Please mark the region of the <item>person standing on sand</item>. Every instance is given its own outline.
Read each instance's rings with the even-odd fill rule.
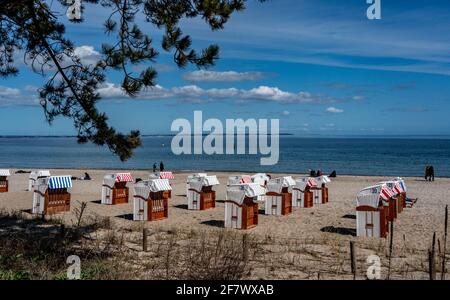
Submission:
[[[428,181],[434,181],[435,176],[434,171],[434,167],[430,165],[431,166],[426,166],[425,171],[425,180]]]
[[[164,165],[162,161],[160,163],[160,172],[163,172],[164,170]]]
[[[156,173],[157,166],[156,161],[153,165],[153,173]]]
[[[434,182],[435,175],[434,172],[434,167],[432,166],[430,166],[430,181],[433,181]]]

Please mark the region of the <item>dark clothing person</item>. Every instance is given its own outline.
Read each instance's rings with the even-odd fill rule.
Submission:
[[[329,176],[331,178],[336,178],[337,176],[337,174],[335,170],[333,171],[332,172]]]
[[[434,181],[434,167],[432,166],[430,166],[430,181]]]
[[[160,171],[163,172],[164,170],[164,165],[162,161],[160,163]]]
[[[432,166],[426,166],[425,171],[425,180],[428,181],[434,181],[435,175],[434,171],[434,167]]]
[[[153,173],[155,173],[157,168],[157,166],[155,162],[153,165]]]
[[[90,175],[86,172],[85,173],[84,180],[91,180],[91,179]]]
[[[316,177],[319,177],[323,175],[322,171],[320,170],[318,170],[316,175],[318,176]]]
[[[310,176],[312,177],[316,177],[316,171],[315,170],[311,170],[310,172]]]

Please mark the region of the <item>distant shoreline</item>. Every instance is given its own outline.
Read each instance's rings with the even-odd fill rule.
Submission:
[[[402,139],[425,140],[450,140],[450,135],[369,135],[325,135],[298,135],[294,133],[279,133],[278,136],[283,137],[293,137],[303,139]],[[23,139],[56,138],[54,139],[63,138],[72,138],[76,140],[77,136],[67,135],[0,135],[0,139]],[[173,137],[178,134],[144,134],[140,137]],[[235,136],[246,135],[244,136],[249,136],[249,134],[235,134]],[[205,133],[201,136],[208,136],[210,133]],[[194,133],[192,136],[196,136]]]
[[[26,171],[39,170],[43,169],[56,170],[73,170],[82,172],[85,171],[111,171],[115,170],[120,171],[135,171],[140,172],[145,171],[152,172],[151,168],[92,168],[88,167],[82,168],[69,168],[61,167],[39,168],[28,168],[6,167],[0,167],[1,168],[8,168],[11,170],[15,170],[14,173],[19,170]],[[204,172],[209,173],[209,172],[226,173],[232,173],[237,175],[242,174],[248,174],[265,173],[245,170],[244,171],[234,170],[219,170],[213,169],[191,170],[183,170],[171,169],[166,171],[171,171],[175,173],[186,174],[200,173]],[[391,174],[384,175],[376,174],[350,174],[338,173],[337,177],[384,177],[395,178],[399,175]],[[265,172],[268,174],[289,174],[301,176],[307,176],[308,174],[304,172]],[[422,178],[424,177],[421,175],[413,176],[409,175],[410,176],[399,176],[403,178],[411,178],[415,179]],[[446,179],[450,179],[450,176],[436,176],[436,178]],[[330,175],[325,173],[324,175]]]

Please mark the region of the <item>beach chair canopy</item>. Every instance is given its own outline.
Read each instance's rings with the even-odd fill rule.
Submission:
[[[8,177],[12,174],[10,174],[10,170],[8,169],[0,169],[0,177]]]
[[[47,179],[47,183],[48,189],[59,189],[70,188],[72,187],[72,183],[71,176],[69,175],[65,175],[63,176],[51,176]]]
[[[150,179],[164,179],[173,180],[174,178],[174,177],[173,173],[168,171],[163,171],[165,172],[157,172],[153,174],[150,174]]]
[[[186,184],[187,183],[188,185],[191,181],[196,180],[196,178],[202,177],[206,177],[208,176],[207,173],[195,173],[197,174],[189,175],[187,178]]]
[[[117,182],[133,182],[133,178],[131,174],[129,173],[111,173],[113,174],[108,174],[104,176],[104,184],[105,184],[112,187]]]
[[[254,175],[251,177],[253,183],[257,183],[261,185],[265,184],[270,181],[270,179],[268,175],[263,173],[259,173]]]
[[[393,193],[386,184],[379,184],[374,186],[368,187],[360,191],[357,195],[357,206],[367,206],[377,208],[380,206],[380,202],[384,204],[382,205],[386,205],[386,203],[393,195]]]
[[[310,187],[310,188],[319,186],[315,178],[309,177],[303,177],[305,178],[300,178],[296,180],[296,184],[295,184],[294,188],[298,189],[302,191],[305,191],[306,187]]]
[[[326,184],[331,182],[331,180],[328,176],[325,175],[321,176],[320,176],[316,178],[317,183],[319,186],[323,186],[321,185],[323,184],[327,185]]]
[[[251,176],[247,175],[239,175],[237,176],[230,176],[228,179],[228,185],[229,185],[248,184],[253,182]]]
[[[402,192],[406,192],[407,190],[407,188],[405,182],[402,178],[398,177],[394,179],[394,181],[399,183],[400,187],[402,190]]]
[[[296,181],[290,176],[286,176],[288,177],[283,177],[270,180],[267,185],[267,191],[270,192],[281,193],[282,189],[283,188],[287,188],[292,187],[296,185]]]
[[[148,199],[151,192],[155,193],[158,192],[167,191],[171,191],[172,189],[168,180],[166,179],[152,179],[154,180],[142,181],[139,182],[134,185],[134,192],[135,196],[137,196],[141,197],[146,200]]]
[[[229,185],[227,188],[227,197],[228,201],[232,201],[238,205],[242,205],[246,197],[251,198],[255,198],[259,196],[262,196],[266,194],[266,190],[260,185],[256,183],[251,183],[249,184]]]
[[[49,170],[35,170],[31,172],[29,178],[35,180],[41,177],[50,177],[51,175]]]
[[[404,191],[400,183],[397,181],[391,180],[393,181],[386,181],[378,183],[380,184],[386,184],[389,189],[393,192],[393,196],[399,195],[400,194]]]
[[[213,186],[220,185],[220,183],[216,176],[215,175],[205,176],[192,178],[189,184],[190,189],[193,189],[199,192],[201,191],[203,187],[209,186]]]

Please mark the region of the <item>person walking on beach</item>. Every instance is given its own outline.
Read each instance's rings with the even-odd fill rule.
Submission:
[[[164,165],[162,161],[160,163],[160,172],[163,172],[164,170]]]

